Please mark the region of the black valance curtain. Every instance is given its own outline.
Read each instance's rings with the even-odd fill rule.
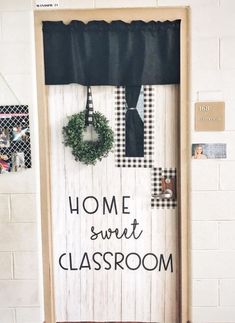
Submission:
[[[55,22],[47,21],[43,22],[44,57],[45,61],[45,80],[46,84],[62,84],[77,83],[83,85],[119,85],[128,86],[159,84],[174,84],[180,82],[180,20],[170,21],[159,22],[153,21],[148,22],[138,21],[127,23],[120,21],[114,21],[110,23],[103,21],[91,21],[86,24],[80,21],[72,21],[67,26],[61,21]]]

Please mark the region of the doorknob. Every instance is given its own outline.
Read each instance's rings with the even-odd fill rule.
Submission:
[[[177,205],[177,186],[176,169],[174,168],[167,168],[153,167],[151,175],[152,173],[151,194],[151,208],[175,208]]]
[[[165,191],[159,194],[155,194],[151,195],[155,198],[166,199],[171,199],[173,195],[173,193],[171,189],[166,189]]]

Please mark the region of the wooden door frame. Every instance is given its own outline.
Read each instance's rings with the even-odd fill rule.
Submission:
[[[181,65],[180,70],[181,74],[180,91],[180,155],[178,188],[180,193],[179,210],[180,217],[179,228],[180,262],[180,323],[186,323],[189,319],[189,275],[188,234],[189,194],[189,159],[190,153],[188,141],[189,139],[188,126],[189,122],[188,117],[188,33],[189,24],[188,22],[189,12],[188,7],[156,7],[152,8],[99,9],[69,10],[43,10],[34,12],[36,59],[37,87],[38,113],[39,123],[40,180],[41,212],[42,250],[43,256],[44,301],[45,323],[55,323],[55,306],[54,293],[53,270],[53,259],[51,205],[50,185],[51,181],[50,174],[50,162],[49,155],[50,147],[49,142],[50,136],[48,120],[47,99],[47,91],[44,80],[43,38],[42,37],[42,21],[56,21],[61,20],[68,24],[72,20],[81,20],[85,21],[94,20],[122,20],[128,22],[132,20],[161,20],[159,21],[181,19],[181,44],[180,61]]]

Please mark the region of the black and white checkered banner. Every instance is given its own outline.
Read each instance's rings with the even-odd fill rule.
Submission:
[[[91,88],[89,85],[87,88],[87,95],[86,112],[86,116],[85,123],[87,126],[92,125],[93,121],[93,114],[94,110],[92,96]]]
[[[149,168],[153,167],[154,139],[154,129],[153,125],[154,121],[153,96],[153,86],[143,86],[143,91],[144,95],[143,99],[144,129],[144,157],[125,157],[125,120],[126,110],[125,91],[125,87],[120,86],[116,88],[115,95],[115,114],[116,120],[115,143],[115,161],[116,167],[138,167]]]

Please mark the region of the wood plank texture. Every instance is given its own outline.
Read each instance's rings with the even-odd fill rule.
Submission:
[[[86,96],[84,87],[78,85],[48,86],[49,126],[51,132],[50,155],[52,180],[51,184],[52,204],[54,264],[56,314],[57,321],[81,320],[86,321],[114,321],[118,319],[124,321],[145,321],[169,323],[174,322],[179,322],[179,306],[178,302],[179,284],[179,269],[178,218],[177,209],[150,209],[151,188],[151,168],[121,168],[115,167],[113,152],[94,166],[86,166],[74,160],[69,147],[63,146],[62,127],[66,124],[68,116],[83,110],[85,106]],[[155,142],[156,151],[154,161],[154,167],[177,167],[177,154],[179,153],[178,130],[179,99],[177,86],[155,86],[154,104]],[[148,253],[162,254],[166,255],[173,254],[174,264],[174,272],[140,270],[97,270],[65,271],[60,268],[58,261],[60,254],[67,253],[65,266],[69,265],[69,252],[73,258],[73,264],[76,268],[85,251],[90,255],[96,252],[104,253],[108,252],[121,252],[125,255],[132,253],[137,253],[142,256]],[[117,199],[117,209],[121,206],[122,196],[130,196],[128,203],[129,214],[122,214],[120,209],[117,214],[102,214],[102,208],[94,214],[83,214],[81,202],[87,196],[95,196],[100,204],[104,196],[110,200],[114,195]],[[111,127],[115,126],[114,93],[114,87],[92,87],[94,108],[104,114],[110,121]],[[122,230],[126,228],[130,229],[134,219],[139,223],[138,230],[143,230],[142,236],[138,239],[119,239],[113,238],[106,240],[98,239],[92,242],[90,229],[93,225],[98,231],[118,228]],[[69,195],[75,207],[77,196],[80,202],[79,213],[70,213],[68,199]],[[93,201],[88,201],[85,206],[90,210],[94,208]],[[135,268],[137,260],[130,256],[131,266]]]

